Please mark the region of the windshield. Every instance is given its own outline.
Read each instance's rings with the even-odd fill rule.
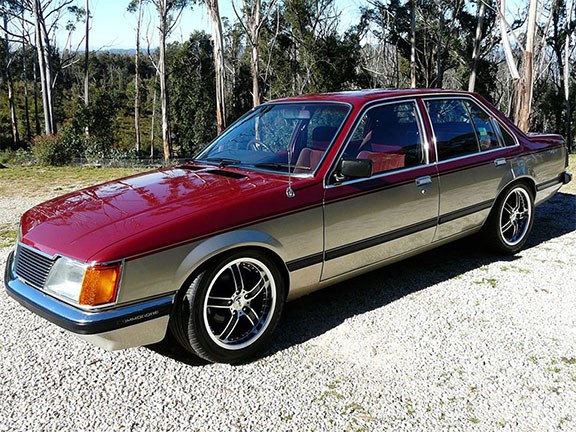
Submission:
[[[292,171],[301,173],[312,172],[320,162],[343,122],[349,110],[348,105],[333,103],[287,103],[263,105],[236,122],[199,155],[196,160],[216,163],[220,165],[245,165],[284,172]]]

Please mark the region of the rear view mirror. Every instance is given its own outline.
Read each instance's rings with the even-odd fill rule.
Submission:
[[[369,178],[372,174],[372,160],[368,159],[342,159],[339,166],[339,175],[348,178]]]

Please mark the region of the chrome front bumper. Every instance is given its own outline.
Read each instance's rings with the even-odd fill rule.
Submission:
[[[169,316],[174,300],[173,294],[132,304],[99,311],[87,311],[76,308],[23,283],[14,275],[12,270],[13,252],[7,259],[4,281],[8,294],[22,305],[36,314],[94,344],[108,350],[115,350],[150,344],[158,342],[164,338],[168,326]]]

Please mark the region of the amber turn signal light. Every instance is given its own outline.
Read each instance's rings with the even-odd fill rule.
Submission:
[[[120,274],[121,264],[112,266],[96,266],[87,268],[83,279],[82,286],[79,298],[79,305],[93,306],[115,302]]]

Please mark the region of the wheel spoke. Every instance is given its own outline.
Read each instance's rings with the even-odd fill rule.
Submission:
[[[227,297],[219,297],[209,296],[208,299],[207,303],[207,307],[212,308],[224,308],[228,309],[229,308],[232,301],[232,299]]]
[[[234,313],[230,318],[223,331],[218,336],[219,339],[223,341],[227,341],[233,332],[239,320],[239,316],[238,313]]]
[[[507,201],[504,206],[504,210],[509,214],[511,215],[514,211],[514,207],[509,203]]]
[[[235,292],[238,293],[244,290],[244,283],[240,266],[241,263],[237,263],[229,267],[233,277]]]
[[[269,282],[265,275],[265,274],[260,273],[260,278],[253,288],[247,291],[245,297],[247,301],[251,301],[260,295],[260,294],[269,284]]]
[[[517,220],[513,222],[513,228],[512,239],[516,239],[518,234],[520,230],[520,228],[518,220]]]
[[[512,220],[508,220],[501,228],[502,232],[503,233],[509,230],[513,225],[513,224]]]
[[[247,306],[244,312],[245,312],[247,318],[251,323],[254,328],[258,322],[259,322],[260,318],[258,315],[251,307]]]

